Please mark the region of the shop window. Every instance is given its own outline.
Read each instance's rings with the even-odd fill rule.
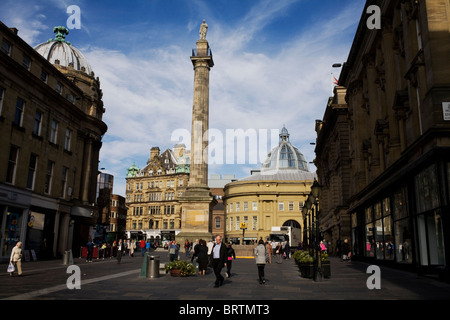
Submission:
[[[396,261],[402,263],[412,263],[412,255],[411,248],[412,240],[411,231],[408,219],[402,219],[395,222],[395,237],[396,257]]]
[[[439,193],[437,177],[436,170],[436,165],[432,164],[427,168],[420,173],[415,177],[415,195],[416,201],[417,213],[420,213],[434,209],[439,207]]]
[[[394,227],[395,233],[394,237],[395,251],[395,257],[396,262],[403,263],[412,263],[412,251],[411,253],[412,245],[412,234],[408,216],[407,187],[402,187],[394,192],[392,200],[393,202],[393,209]]]
[[[1,86],[0,89],[0,116],[2,112],[3,99],[4,91],[4,90]]]
[[[6,227],[4,230],[4,242],[2,248],[1,247],[2,252],[2,256],[8,256],[9,258],[12,249],[20,239],[21,227],[20,229],[22,218],[22,210],[18,209],[8,208],[10,210],[6,214]]]
[[[417,217],[418,227],[418,236],[420,263],[422,265],[442,265],[445,263],[444,242],[442,219],[440,210],[434,210],[436,211],[420,215]]]
[[[376,243],[375,244],[374,234],[373,215],[372,207],[365,208],[365,256],[370,257],[375,257]]]

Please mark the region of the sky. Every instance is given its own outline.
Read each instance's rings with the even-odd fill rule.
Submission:
[[[339,77],[340,68],[333,68],[332,64],[346,62],[364,6],[365,0],[136,0],[132,2],[120,0],[2,0],[0,4],[0,20],[9,27],[18,28],[20,37],[33,47],[54,37],[53,26],[66,26],[70,30],[65,39],[81,51],[89,62],[100,81],[106,111],[102,120],[109,126],[101,147],[99,169],[114,176],[114,193],[125,196],[126,169],[134,163],[141,169],[146,165],[152,147],[159,147],[162,152],[178,143],[184,143],[190,150],[194,72],[190,58],[199,36],[199,28],[204,18],[208,26],[207,39],[213,54],[214,66],[210,71],[209,114],[210,140],[216,142],[210,151],[209,174],[234,175],[237,179],[250,175],[250,170],[259,168],[272,147],[279,143],[277,134],[284,126],[289,130],[291,143],[301,150],[308,162],[314,161],[315,120],[323,118],[325,108],[333,88],[331,76]],[[246,132],[250,137],[243,148],[233,136],[244,137]],[[79,20],[74,20],[77,12],[67,9],[72,5],[79,9]],[[317,169],[310,163],[310,172]]]

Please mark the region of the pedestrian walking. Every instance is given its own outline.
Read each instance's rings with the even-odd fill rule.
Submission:
[[[230,241],[227,245],[227,269],[226,276],[227,278],[231,277],[231,272],[232,262],[233,258],[235,260],[236,258],[235,251],[232,247],[232,245]]]
[[[169,245],[168,250],[169,258],[170,262],[177,260],[178,254],[178,247],[175,242],[176,241],[172,241]]]
[[[185,251],[185,255],[186,257],[190,257],[190,251],[189,253],[190,248],[190,244],[191,245],[189,241],[190,240],[186,240],[184,246]]]
[[[134,251],[136,248],[136,244],[135,240],[131,240],[130,245],[129,253],[130,257],[134,257]]]
[[[122,256],[124,254],[125,250],[125,246],[122,240],[123,239],[120,239],[117,246],[117,256],[118,264],[122,263],[121,262]]]
[[[107,244],[104,241],[100,247],[99,252],[99,258],[103,260],[104,260],[106,253]]]
[[[227,250],[226,246],[222,243],[222,239],[221,236],[217,235],[216,237],[216,241],[213,248],[212,252],[213,264],[213,268],[216,278],[215,284],[214,287],[216,288],[222,285],[225,278],[221,275],[221,271],[224,266],[226,267],[227,261]]]
[[[19,241],[13,249],[12,248],[10,259],[10,263],[12,263],[15,269],[16,271],[17,269],[18,276],[21,277],[22,275],[21,259],[22,257],[22,242]],[[12,278],[14,275],[14,271],[9,273]]]
[[[327,249],[326,246],[322,240],[320,243],[321,252],[323,253],[327,253]]]
[[[266,262],[270,264],[271,264],[272,256],[272,245],[271,241],[267,241],[266,246]]]
[[[279,241],[279,244],[278,242],[275,248],[275,251],[276,263],[281,264],[282,262],[282,258],[283,252],[282,245]]]
[[[150,252],[151,244],[149,239],[148,239],[145,245],[145,248],[146,252]]]
[[[145,253],[146,249],[145,251],[146,247],[146,243],[145,240],[141,239],[140,243],[139,244],[141,251],[141,256],[143,257]]]
[[[286,243],[283,250],[285,259],[290,259],[290,247],[289,242],[286,242]]]
[[[212,250],[214,246],[214,243],[212,239],[210,239],[207,244],[208,250],[208,266],[211,267],[212,267]]]
[[[254,253],[256,265],[257,265],[259,282],[261,284],[265,284],[266,281],[264,271],[266,263],[266,247],[263,240],[259,240],[258,244],[254,249]]]
[[[206,245],[206,241],[202,239],[200,239],[194,249],[194,252],[191,259],[191,262],[193,262],[194,258],[197,257],[198,267],[199,271],[199,275],[205,276],[208,264],[208,248]]]
[[[93,251],[94,247],[94,243],[93,243],[91,238],[90,237],[86,245],[87,249],[87,255],[86,262],[92,262]]]
[[[350,255],[351,255],[351,251],[350,246],[348,242],[348,239],[345,239],[343,244],[342,245],[342,259],[345,261],[349,261]]]

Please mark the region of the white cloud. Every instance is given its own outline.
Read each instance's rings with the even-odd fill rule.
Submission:
[[[254,41],[278,18],[286,14],[294,0],[276,1],[263,0],[258,2],[240,19],[236,16],[234,25],[220,20],[220,15],[212,13],[205,3],[197,1],[193,4],[208,20],[210,26],[207,38],[212,48],[215,64],[210,73],[210,128],[218,129],[225,135],[226,129],[281,129],[284,123],[291,134],[291,140],[304,154],[308,162],[314,159],[314,149],[308,142],[315,141],[314,120],[322,117],[328,97],[331,93],[331,78],[331,64],[344,61],[347,57],[353,33],[361,13],[362,4],[354,4],[337,13],[331,19],[327,17],[297,34],[293,33],[289,41],[265,44],[268,50],[253,46]],[[146,163],[151,147],[160,146],[161,152],[177,143],[169,140],[176,129],[186,129],[190,131],[194,72],[189,57],[191,48],[182,47],[193,32],[197,38],[200,22],[187,22],[183,29],[187,33],[178,35],[168,32],[159,35],[158,41],[167,45],[152,49],[151,43],[142,42],[127,54],[101,47],[79,47],[100,79],[106,111],[104,119],[108,127],[100,154],[100,169],[115,176],[114,192],[125,196],[125,182],[126,168],[134,163],[142,168]],[[11,3],[11,21],[7,25],[17,25],[24,40],[31,44],[48,28],[45,24],[46,18],[44,14],[35,14],[42,9],[33,7],[20,8]],[[212,165],[208,173],[235,173],[237,178],[248,175],[250,170],[258,166],[247,164],[238,166],[224,165]],[[124,37],[117,34],[117,41],[126,41]],[[61,8],[67,5],[58,1],[57,6]],[[89,17],[89,11],[83,11],[83,17]],[[81,9],[88,8],[86,3]],[[195,46],[195,38],[191,46]]]

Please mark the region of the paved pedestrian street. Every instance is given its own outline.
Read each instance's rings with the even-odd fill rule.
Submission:
[[[369,264],[361,262],[344,262],[336,258],[331,258],[331,277],[320,282],[301,277],[299,270],[293,259],[283,260],[281,264],[274,263],[265,265],[265,273],[267,281],[264,285],[259,284],[256,265],[253,259],[248,257],[240,257],[233,261],[231,273],[231,277],[226,279],[221,287],[214,288],[215,276],[210,268],[205,276],[173,277],[161,270],[158,278],[148,278],[143,269],[143,257],[139,254],[134,257],[123,257],[119,265],[115,259],[97,260],[89,263],[80,258],[74,257],[74,264],[80,268],[81,274],[80,288],[68,289],[73,282],[69,279],[73,273],[68,271],[68,266],[58,260],[30,262],[23,262],[23,277],[11,277],[5,272],[0,275],[0,300],[38,300],[65,301],[72,300],[111,301],[120,300],[135,301],[146,300],[153,301],[147,306],[167,306],[167,301],[171,301],[170,313],[179,314],[183,312],[208,312],[200,307],[219,306],[213,314],[230,312],[234,309],[235,314],[260,312],[264,316],[263,306],[269,307],[273,305],[272,310],[294,305],[302,305],[306,307],[312,302],[325,300],[370,301],[402,300],[433,301],[450,299],[450,284],[429,277],[385,267],[380,267],[380,289],[369,289],[367,282],[372,273],[367,273]],[[148,254],[159,259],[162,267],[168,260],[166,252],[153,251]],[[224,311],[225,306],[230,309]]]

